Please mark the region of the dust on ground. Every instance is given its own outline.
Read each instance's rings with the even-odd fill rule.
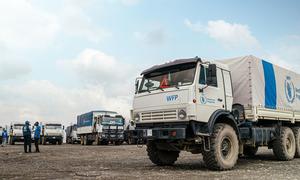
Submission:
[[[295,159],[292,161],[277,161],[273,155],[272,151],[265,148],[260,148],[256,158],[240,158],[237,164],[233,170],[220,172],[208,170],[205,166],[201,155],[185,152],[181,152],[178,160],[174,166],[169,166],[161,167],[152,164],[147,156],[146,147],[138,148],[134,145],[108,146],[92,146],[70,145],[48,145],[40,146],[41,153],[23,153],[23,146],[19,145],[0,147],[0,179],[300,179],[300,159]]]

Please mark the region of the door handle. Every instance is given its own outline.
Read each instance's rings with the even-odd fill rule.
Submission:
[[[216,99],[220,102],[222,102],[224,100],[220,98]]]

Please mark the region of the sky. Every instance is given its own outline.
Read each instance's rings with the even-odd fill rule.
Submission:
[[[109,110],[116,111],[129,119],[134,91],[134,80],[145,69],[153,65],[180,58],[188,58],[197,56],[211,60],[242,56],[251,54],[297,72],[300,68],[300,1],[258,0],[247,1],[229,0],[225,1],[209,0],[62,0],[45,1],[32,0],[0,0],[0,126],[8,125],[13,122],[22,122],[26,120],[48,122],[62,122],[66,125],[76,122],[76,115],[93,110]]]

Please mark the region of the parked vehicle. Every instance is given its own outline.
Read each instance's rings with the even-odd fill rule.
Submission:
[[[141,138],[142,136],[138,134],[142,132],[139,131],[136,131],[135,129],[135,125],[133,119],[132,121],[131,119],[130,124],[128,124],[124,132],[124,140],[127,144],[131,145],[132,144],[138,145],[141,144],[145,144],[147,143],[147,139],[145,138]]]
[[[109,142],[116,143],[114,144],[119,144],[124,141],[123,140],[124,123],[124,119],[115,112],[111,111],[92,111],[87,113],[77,116],[77,133],[80,137],[82,146],[83,145],[90,145],[94,143],[94,142],[98,145],[102,144],[105,145],[109,144]]]
[[[9,143],[10,145],[14,145],[16,141],[17,142],[24,142],[23,131],[22,129],[25,124],[23,123],[13,123],[11,126],[9,133]]]
[[[156,165],[172,165],[178,158],[180,151],[184,150],[194,153],[202,153],[204,162],[209,169],[218,170],[226,170],[235,167],[239,155],[254,156],[260,146],[264,146],[273,149],[274,154],[278,160],[288,161],[300,156],[300,75],[253,56],[247,56],[219,61],[205,61],[199,58],[182,59],[151,67],[141,73],[143,79],[136,79],[136,91],[133,104],[133,114],[136,124],[136,128],[143,133],[148,140],[147,145],[148,158]]]
[[[65,131],[66,131],[66,142],[67,144],[71,144],[80,143],[81,142],[80,137],[79,135],[78,137],[77,130],[77,126],[75,123],[74,125],[68,126]]]
[[[61,145],[63,141],[64,127],[61,123],[43,123],[42,126],[42,133],[41,140],[43,145],[46,145],[48,143],[54,144],[58,144]]]

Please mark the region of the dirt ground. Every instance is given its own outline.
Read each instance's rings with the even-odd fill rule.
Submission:
[[[92,146],[70,145],[50,145],[40,146],[41,153],[23,153],[23,145],[13,145],[15,146],[0,147],[0,179],[137,179],[231,179],[300,179],[300,159],[296,159],[286,162],[276,161],[271,150],[265,148],[261,148],[256,157],[251,159],[241,158],[236,166],[233,170],[220,172],[207,170],[204,164],[201,155],[195,155],[185,152],[181,152],[179,159],[174,166],[160,167],[153,165],[148,159],[145,146],[139,149],[136,145],[106,146]]]

